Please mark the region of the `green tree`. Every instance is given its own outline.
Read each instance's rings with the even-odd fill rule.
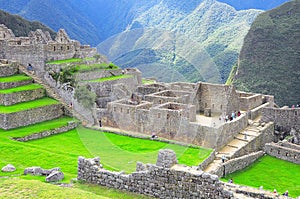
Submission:
[[[96,94],[88,90],[86,86],[79,86],[75,91],[75,98],[83,107],[88,109],[91,110],[94,105],[96,97]]]

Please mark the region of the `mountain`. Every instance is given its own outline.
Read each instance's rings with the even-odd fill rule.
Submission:
[[[110,60],[123,67],[133,66],[138,68],[142,71],[144,76],[148,77],[155,76],[161,81],[188,81],[190,82],[203,81],[216,83],[225,82],[233,65],[236,61],[244,38],[252,22],[258,14],[262,12],[257,10],[237,11],[232,7],[226,4],[213,0],[204,0],[206,1],[194,0],[188,4],[175,4],[170,1],[162,1],[152,7],[135,18],[126,31],[101,43],[98,47],[98,51],[102,54],[107,55]],[[145,64],[144,53],[136,54],[143,49],[150,49],[154,53],[149,53],[153,58],[147,57],[147,67]],[[170,75],[161,78],[161,73]],[[160,71],[160,74],[155,75],[155,71]],[[136,29],[141,29],[144,31],[136,31]],[[143,56],[140,58],[136,56]]]
[[[35,21],[32,22],[24,19],[19,16],[10,14],[1,10],[0,11],[0,24],[2,24],[6,25],[9,29],[13,30],[13,32],[17,37],[22,36],[28,36],[28,33],[31,31],[35,31],[36,29],[40,29],[44,31],[48,31],[50,34],[52,38],[54,38],[56,34],[53,30],[48,27],[44,25],[39,22]]]
[[[61,28],[65,29],[71,38],[78,40],[82,43],[96,46],[100,43],[98,49],[105,49],[109,51],[99,53],[106,54],[112,61],[123,67],[133,67],[141,65],[140,69],[144,71],[147,77],[154,76],[163,81],[171,81],[182,80],[194,82],[201,80],[212,82],[224,83],[229,75],[232,65],[236,62],[242,43],[243,39],[255,17],[261,12],[252,8],[258,8],[268,9],[286,0],[253,0],[241,1],[225,0],[221,3],[215,0],[191,0],[187,1],[171,0],[57,0],[8,0],[0,0],[0,8],[31,20],[39,20],[56,31]],[[154,42],[156,49],[150,48],[153,46],[146,37],[139,34],[133,37],[139,40],[121,38],[120,36],[133,35],[132,31],[137,28],[150,29],[153,34],[153,29],[157,29],[157,33],[166,32],[161,35],[156,34],[158,41],[167,39],[164,35],[173,36],[178,38],[168,38],[169,42],[162,42],[169,45],[165,48]],[[143,62],[143,58],[148,53],[155,56],[148,59],[147,67]],[[205,56],[205,60],[198,59],[196,53],[200,51],[201,56]],[[166,70],[162,74],[172,74],[172,79],[161,74],[162,69]],[[130,48],[117,45],[121,39],[123,45],[133,46]],[[148,34],[148,30],[144,30],[152,42],[154,37]],[[188,45],[193,46],[193,52],[188,50]],[[140,46],[146,47],[145,52],[141,51]],[[119,39],[113,43],[111,37]],[[131,57],[139,53],[142,57]],[[177,40],[187,38],[188,42]],[[244,8],[251,8],[250,10],[239,10]],[[116,48],[127,50],[124,51],[116,50]],[[114,45],[109,48],[109,43]],[[185,43],[181,48],[180,43]],[[138,41],[139,45],[134,46]],[[215,67],[208,70],[211,66]]]
[[[218,0],[232,6],[233,7],[237,10],[257,9],[264,10],[269,10],[279,6],[286,2],[290,1],[288,0]]]
[[[248,33],[245,38],[244,43],[239,56],[238,67],[231,73],[234,75],[233,80],[233,84],[237,86],[237,88],[241,90],[274,95],[277,104],[281,106],[284,105],[290,105],[300,103],[300,24],[300,0],[294,0],[283,5],[275,9],[260,14],[253,23]]]

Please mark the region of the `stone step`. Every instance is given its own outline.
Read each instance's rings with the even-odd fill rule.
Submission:
[[[45,97],[45,90],[41,85],[37,84],[29,84],[27,85],[21,86],[13,88],[2,90],[0,90],[0,105],[8,106],[11,105],[23,102],[30,101],[44,97]]]

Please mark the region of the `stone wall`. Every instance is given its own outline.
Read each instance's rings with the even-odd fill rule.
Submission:
[[[86,159],[82,157],[78,157],[78,180],[82,180],[91,183],[118,189],[142,194],[158,198],[212,198],[210,199],[219,198],[230,198],[233,194],[224,190],[217,176],[202,171],[198,171],[188,167],[176,165],[176,161],[174,161],[174,152],[160,150],[157,161],[160,166],[150,164],[144,165],[140,163],[137,164],[137,171],[130,174],[126,174],[119,172],[113,172],[103,169],[100,164],[99,158],[91,159]]]
[[[257,94],[247,93],[239,91],[236,93],[238,93],[240,97],[239,96],[240,104],[240,109],[244,111],[248,111],[254,108],[259,106],[263,103],[263,99],[261,94]]]
[[[6,94],[0,94],[0,104],[7,106],[22,102],[30,101],[36,99],[41,98],[45,96],[45,89],[43,88],[37,88],[37,89],[21,91],[22,92],[17,92]]]
[[[265,146],[265,152],[270,155],[280,159],[284,160],[298,164],[300,164],[300,150],[295,149],[286,147],[285,145],[281,146],[280,142],[279,144],[271,143],[267,143]]]
[[[263,150],[264,147],[266,143],[269,143],[274,141],[275,140],[274,129],[274,123],[270,122],[262,127],[260,125],[259,129],[260,127],[259,135],[255,137],[255,138],[251,140],[251,137],[248,137],[249,141],[248,144],[238,149],[232,156],[233,158],[238,157],[254,152],[261,150]]]
[[[61,117],[63,114],[62,104],[55,104],[54,105],[50,105],[41,107],[13,113],[1,113],[0,116],[0,121],[3,121],[3,123],[0,123],[0,128],[7,130],[8,129],[16,128],[21,126],[25,126],[36,123]]]
[[[8,63],[8,61],[2,60],[0,60],[1,61],[0,66],[0,77],[4,77],[13,75],[17,73],[18,73],[18,64],[16,62]]]
[[[259,151],[257,152],[256,152],[246,155],[233,159],[231,159],[221,165],[214,173],[220,177],[223,177],[236,171],[242,170],[243,169],[250,165],[265,154],[264,153],[263,151]]]
[[[207,158],[198,166],[198,170],[203,170],[208,167],[208,165],[214,161],[216,157],[216,152],[214,149],[213,151],[208,158]]]
[[[27,80],[18,81],[10,82],[0,82],[0,89],[7,89],[16,87],[26,85],[31,83],[34,81],[31,79]]]
[[[270,103],[268,102],[264,104],[261,104],[263,105],[257,107],[253,109],[248,112],[249,114],[249,119],[253,120],[258,117],[258,116],[262,114],[263,108],[268,107],[270,107]]]
[[[276,127],[279,127],[288,132],[293,128],[297,131],[300,131],[300,108],[288,108],[284,109],[276,108],[263,108],[262,112],[262,116],[261,120],[264,122],[268,122],[270,121],[274,122]]]
[[[73,129],[77,127],[77,123],[75,122],[67,122],[69,123],[65,126],[64,126],[57,128],[49,130],[44,131],[42,132],[36,133],[22,137],[13,137],[12,139],[23,142],[27,142],[27,141],[39,139],[47,137],[53,135],[61,133],[66,132]]]

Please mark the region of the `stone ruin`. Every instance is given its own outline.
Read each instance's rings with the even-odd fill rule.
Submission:
[[[142,194],[158,198],[223,198],[223,199],[232,197],[232,193],[228,191],[224,190],[221,183],[216,175],[213,175],[184,166],[178,165],[175,153],[169,150],[160,150],[158,156],[156,165],[137,163],[137,171],[130,174],[125,174],[122,172],[114,172],[103,169],[99,162],[99,158],[93,159],[86,159],[83,157],[78,157],[78,179],[86,182],[123,190]]]

